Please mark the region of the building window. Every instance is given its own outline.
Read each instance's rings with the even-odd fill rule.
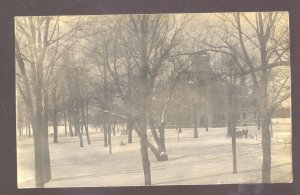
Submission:
[[[253,117],[255,120],[257,117],[257,115],[255,111]]]

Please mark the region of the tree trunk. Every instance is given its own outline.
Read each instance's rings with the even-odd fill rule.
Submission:
[[[28,134],[30,138],[31,136],[31,123],[29,118],[28,123]]]
[[[273,126],[271,116],[270,118],[270,126],[271,138],[273,138]]]
[[[41,86],[42,85],[37,82],[35,90],[36,112],[35,119],[34,140],[35,160],[35,171],[36,187],[39,188],[43,188],[44,186],[44,174],[45,176],[44,167],[44,156],[43,135],[43,128],[44,130],[43,121],[43,116],[42,95],[42,90]]]
[[[148,155],[147,135],[146,122],[146,114],[143,114],[145,116],[142,116],[140,120],[141,132],[140,131],[141,136],[140,140],[141,148],[142,164],[143,162],[144,177],[145,185],[151,185],[151,176],[150,163]],[[145,113],[147,111],[143,112]]]
[[[262,142],[263,156],[262,175],[262,183],[270,183],[271,181],[271,139],[269,127],[269,117],[266,115],[268,114],[263,114],[262,127]]]
[[[181,117],[179,117],[178,120],[178,124],[179,128],[178,126],[179,130],[178,129],[179,133],[182,133],[181,121]]]
[[[194,138],[198,138],[198,134],[197,121],[197,107],[196,102],[194,102],[193,109],[193,118],[194,132]],[[196,101],[195,99],[194,101]]]
[[[147,52],[147,33],[146,28],[148,20],[147,16],[142,16],[141,20],[139,21],[141,26],[140,33],[140,47],[141,63],[140,76],[141,82],[139,86],[139,103],[140,103],[138,111],[139,116],[140,130],[141,138],[140,136],[141,152],[142,160],[144,175],[144,179],[145,185],[151,186],[151,172],[150,163],[148,155],[147,136],[147,110],[148,94],[148,90],[152,90],[147,88],[149,87],[148,75]]]
[[[89,135],[88,126],[86,119],[86,117],[84,111],[84,107],[83,100],[81,100],[81,107],[82,119],[82,123],[84,126],[86,134],[88,145],[92,144],[91,143]]]
[[[106,56],[103,69],[104,79],[104,91],[103,89],[105,102],[104,105],[104,109],[107,111],[109,111],[109,103],[108,90],[108,86],[107,81],[108,83],[107,72],[107,67],[109,62],[108,61],[108,56],[107,58],[108,53],[106,53]],[[104,147],[107,147],[108,145],[108,137],[109,131],[108,133],[109,123],[109,114],[110,113],[106,112],[104,114]]]
[[[73,120],[74,122],[75,134],[76,132],[79,137],[80,143],[80,147],[83,147],[83,142],[82,135],[80,131],[80,124],[78,118],[79,113],[78,113],[79,111],[77,107],[74,113],[74,120]]]
[[[158,129],[159,130],[160,140],[159,138],[161,149],[162,152],[166,153],[165,138],[165,123],[163,124],[161,124]]]
[[[74,135],[72,128],[72,124],[73,126],[72,121],[72,115],[74,115],[73,110],[72,112],[72,107],[71,102],[69,99],[68,108],[68,119],[69,133],[72,138]]]
[[[52,118],[53,127],[54,135],[53,133],[54,143],[58,143],[58,131],[57,116],[57,108],[56,101],[56,97],[53,97],[53,105],[54,103],[53,108],[54,106],[53,111],[53,120]],[[56,94],[53,95],[56,96]]]
[[[236,105],[237,101],[236,87],[236,78],[235,76],[231,76],[227,87],[228,87],[228,135],[231,136],[232,147],[233,165],[233,173],[236,174],[237,172],[237,165],[236,146]],[[234,64],[230,66],[230,73],[231,75],[235,73],[234,67]]]
[[[237,173],[237,164],[236,147],[236,118],[235,120],[236,112],[236,97],[235,86],[235,82],[234,84],[232,92],[232,104],[231,115],[231,124],[232,140],[232,144],[233,162],[233,172],[234,174]]]
[[[160,147],[160,159],[161,161],[165,161],[168,160],[168,157],[165,144],[165,128],[166,124],[165,122],[159,126],[159,131],[160,137],[159,141]]]
[[[113,132],[113,136],[117,135],[116,134],[115,130],[116,126],[116,120],[113,125],[113,129],[112,127]]]
[[[84,121],[82,120],[83,118],[83,116],[81,116],[80,125],[81,134],[84,135],[83,129],[84,125]]]
[[[232,130],[232,145],[233,161],[233,173],[236,174],[237,172],[237,164],[236,149],[236,130],[234,127]]]
[[[132,135],[133,121],[130,116],[129,118],[128,116],[127,120],[127,124],[128,138],[128,143],[132,143]]]
[[[165,123],[161,124],[158,128],[159,133],[159,137],[156,130],[155,122],[153,118],[150,118],[149,121],[150,125],[150,129],[153,137],[158,147],[158,149],[157,149],[152,145],[155,149],[155,150],[150,147],[148,143],[148,145],[156,157],[158,161],[163,161],[168,160],[168,157],[166,152],[165,141],[164,133]],[[157,152],[158,154],[158,155],[156,154]]]
[[[228,83],[228,121],[227,136],[233,137],[232,136],[233,126],[233,122],[232,113],[233,115],[232,109],[233,97],[232,92],[232,88],[231,84],[232,86],[231,82],[229,85]]]
[[[28,121],[26,117],[25,122],[26,120],[25,124],[26,134],[24,135],[28,136]]]
[[[46,89],[44,89],[44,116],[43,121],[44,125],[42,138],[43,144],[44,163],[44,183],[48,182],[51,178],[51,174],[50,159],[49,147],[48,134],[48,123],[49,119],[48,114],[49,116],[49,111],[48,90]]]
[[[41,116],[37,116],[34,123],[35,123],[33,126],[34,138],[34,142],[35,160],[35,177],[36,187],[39,188],[43,188],[44,186],[44,173],[43,158],[42,139],[42,130],[43,126],[41,121],[37,121],[43,118]]]
[[[107,128],[107,124],[104,122],[103,126],[104,125],[103,131],[104,133],[104,147],[107,147],[108,146],[108,142],[107,138],[108,138]],[[106,118],[107,116],[104,117]],[[104,114],[106,115],[106,113]]]
[[[64,117],[64,127],[65,135],[67,135],[67,128],[66,122],[66,118],[65,114],[66,116],[65,110],[64,108],[63,119]]]
[[[169,159],[165,157],[168,157],[165,155],[161,155],[161,153],[159,149],[155,147],[152,143],[151,144],[147,138],[146,143],[146,144],[150,149],[153,154],[156,158],[157,161],[164,161]],[[141,133],[139,132],[141,132],[139,127],[137,127],[136,126],[135,131],[139,137],[140,139],[141,137]]]
[[[107,126],[108,136],[108,140],[109,150],[109,154],[112,154],[112,150],[111,139],[111,124],[110,117],[109,117]]]
[[[85,130],[87,138],[88,144],[89,145],[91,145],[90,136],[89,135],[88,124],[85,124]]]
[[[86,134],[88,141],[89,146],[91,143],[89,135],[89,100],[87,96],[87,111],[85,120],[86,128]]]
[[[266,48],[262,47],[261,50],[261,56],[263,68],[262,70],[261,83],[261,92],[260,90],[261,98],[260,100],[261,104],[260,109],[262,116],[261,115],[262,123],[262,145],[263,155],[262,174],[262,183],[270,183],[271,181],[271,142],[270,129],[271,111],[268,99],[268,73],[266,68],[267,66],[267,60],[266,62],[267,57],[266,52]]]
[[[36,103],[40,103],[35,105],[37,110],[36,109],[36,114],[34,114],[32,101],[31,95],[28,95],[29,99],[29,106],[28,104],[29,110],[29,115],[31,123],[31,125],[33,133],[34,151],[35,171],[35,179],[36,187],[39,188],[43,188],[44,186],[44,177],[43,160],[42,139],[42,130],[43,126],[42,119],[42,111],[41,102],[40,104],[42,97],[40,96],[39,95],[37,99],[36,97]]]
[[[63,113],[64,125],[65,135],[67,135],[67,131],[66,118],[66,112],[65,101],[65,97],[63,92]]]
[[[58,114],[54,114],[53,119],[53,124],[54,136],[53,134],[54,138],[53,136],[54,140],[54,143],[58,143],[58,134],[57,136],[58,132],[57,121],[57,116],[56,115]]]

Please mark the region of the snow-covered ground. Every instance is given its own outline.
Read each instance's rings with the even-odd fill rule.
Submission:
[[[178,132],[174,129],[166,129],[166,146],[169,157],[169,161],[158,162],[149,150],[151,169],[152,185],[190,185],[213,184],[250,183],[261,183],[261,167],[262,163],[261,132],[255,127],[248,127],[250,137],[241,139],[237,139],[237,154],[238,174],[232,174],[232,161],[231,138],[226,136],[226,128],[210,128],[207,133],[203,128],[199,128],[199,138],[193,138],[193,129],[183,129],[178,141]],[[90,127],[90,134],[92,145],[87,145],[86,137],[84,135],[84,148],[79,148],[79,137],[73,137],[65,136],[63,127],[59,127],[59,143],[53,144],[52,128],[50,128],[50,134],[49,138],[52,178],[50,182],[45,185],[45,187],[87,187],[110,186],[135,186],[144,184],[143,172],[141,159],[139,139],[134,132],[133,144],[127,144],[127,135],[122,135],[118,131],[116,136],[112,136],[112,153],[110,156],[108,148],[103,146],[103,134]],[[289,124],[282,124],[278,123],[273,125],[273,129],[274,135],[272,139],[272,182],[277,183],[292,182],[291,132],[291,128]],[[32,138],[17,136],[17,152],[18,188],[34,188],[34,165],[33,142]],[[122,140],[126,145],[119,145]]]

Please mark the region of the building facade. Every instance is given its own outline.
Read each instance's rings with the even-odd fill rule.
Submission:
[[[210,56],[206,53],[201,53],[195,57],[195,59],[190,71],[182,75],[177,85],[168,109],[167,118],[167,126],[170,128],[192,128],[196,120],[198,127],[224,127],[228,125],[228,81],[224,78],[215,74],[214,73],[210,65]],[[256,125],[258,121],[258,116],[256,99],[253,92],[253,88],[246,78],[240,79],[236,87],[236,125],[241,126]],[[160,94],[161,98],[166,97],[163,88]],[[158,108],[162,106],[157,102],[156,107]]]

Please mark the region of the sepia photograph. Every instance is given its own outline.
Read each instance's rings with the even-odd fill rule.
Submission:
[[[17,181],[18,188],[110,187],[239,184],[293,183],[292,152],[290,42],[289,12],[222,12],[216,13],[92,15],[56,16],[18,16],[14,17],[15,27],[15,62]]]

